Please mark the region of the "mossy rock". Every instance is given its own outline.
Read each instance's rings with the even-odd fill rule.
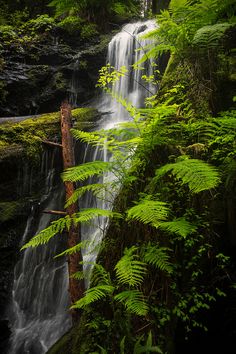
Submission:
[[[7,122],[0,124],[0,161],[11,156],[17,156],[22,154],[33,160],[37,160],[39,158],[42,151],[42,140],[60,140],[60,112],[53,112],[55,113],[44,114],[26,119],[19,122],[13,122],[12,124],[10,117]],[[94,125],[99,116],[97,110],[89,108],[79,108],[72,110],[72,115],[76,128],[83,129],[92,125]]]

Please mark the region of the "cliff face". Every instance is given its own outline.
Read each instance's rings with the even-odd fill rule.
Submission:
[[[63,99],[70,98],[76,95],[77,99],[75,104],[85,103],[95,96],[95,87],[98,77],[98,70],[105,64],[107,45],[111,36],[95,34],[93,37],[81,39],[80,33],[75,32],[71,35],[61,29],[55,27],[49,31],[34,37],[29,37],[28,41],[19,37],[5,38],[0,28],[0,43],[1,47],[0,60],[0,116],[21,116],[25,115],[56,111]]]

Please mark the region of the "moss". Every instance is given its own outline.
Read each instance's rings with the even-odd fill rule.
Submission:
[[[45,140],[55,139],[60,140],[60,116],[59,112],[53,112],[55,113],[44,114],[37,117],[33,117],[17,123],[12,123],[9,121],[0,125],[0,160],[11,155],[17,155],[23,152],[26,156],[32,160],[38,160],[39,157],[42,150],[42,141]],[[76,127],[81,129],[89,124],[94,124],[94,123],[98,117],[98,113],[95,109],[87,108],[78,108],[72,111],[73,118],[76,122]]]
[[[20,208],[23,205],[18,201],[12,201],[8,202],[0,202],[0,222],[4,222],[10,220],[12,220],[19,214]]]

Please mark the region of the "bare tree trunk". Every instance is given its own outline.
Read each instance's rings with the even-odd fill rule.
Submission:
[[[62,149],[64,169],[75,166],[74,156],[73,143],[72,137],[70,132],[71,126],[71,106],[67,102],[63,102],[61,106],[61,123],[62,145]],[[72,304],[83,296],[85,287],[84,286],[84,281],[75,279],[71,276],[75,273],[83,270],[83,266],[79,263],[82,261],[82,256],[81,251],[68,256],[69,282],[69,289],[70,299]],[[68,233],[68,247],[70,248],[81,242],[81,238],[78,226],[72,225]],[[68,200],[74,191],[74,186],[73,182],[65,182],[66,200]],[[78,211],[77,205],[75,203],[66,208],[66,213],[71,216]],[[72,319],[73,323],[78,321],[78,310],[72,310]]]

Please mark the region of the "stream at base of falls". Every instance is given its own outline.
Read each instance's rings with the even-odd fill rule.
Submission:
[[[33,249],[25,250],[15,267],[11,304],[8,310],[8,315],[11,325],[12,333],[9,354],[43,354],[72,326],[69,314],[68,281],[67,260],[61,257],[54,259],[55,255],[66,248],[66,240],[61,237],[57,236],[47,244]],[[123,27],[122,31],[115,35],[111,41],[108,48],[107,61],[118,70],[121,66],[129,67],[129,74],[121,78],[119,82],[115,84],[114,92],[121,95],[136,107],[144,106],[144,100],[152,89],[149,83],[146,90],[140,85],[142,75],[152,75],[152,66],[148,63],[144,65],[145,71],[131,69],[133,64],[143,56],[143,47],[149,42],[136,37],[155,28],[155,21],[148,21],[129,24]],[[102,112],[109,112],[104,114],[98,128],[108,129],[118,123],[131,119],[124,108],[108,95],[102,94],[96,103],[96,108]],[[64,193],[62,184],[54,185],[53,177],[54,169],[49,160],[49,165],[42,162],[46,165],[45,194],[40,198],[46,209],[62,210],[64,202]],[[35,215],[34,207],[32,212],[28,219],[21,243],[22,245],[40,231],[48,226],[53,217],[46,214]],[[100,219],[92,225],[86,226],[82,225],[82,238],[100,242],[103,234],[101,228],[105,228],[105,221]],[[88,162],[89,160],[108,159],[106,152],[99,156],[97,150],[92,152],[85,148],[86,153],[80,157],[80,161]],[[99,202],[86,196],[80,203],[80,208],[102,207],[108,208],[109,205],[98,205]],[[89,255],[85,252],[84,257],[88,260],[95,260],[96,254]]]

